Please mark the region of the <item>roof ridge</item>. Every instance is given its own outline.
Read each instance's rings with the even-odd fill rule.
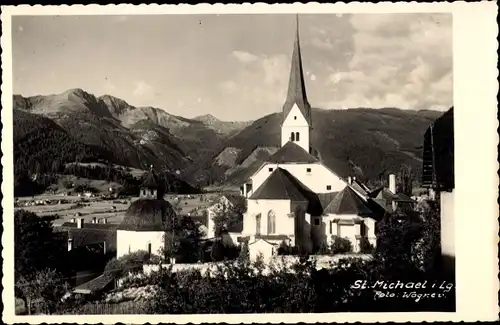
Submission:
[[[285,192],[288,198],[289,196],[290,198],[290,193],[289,195],[286,185],[284,184],[283,175],[283,169],[279,167],[277,167],[277,170],[281,171],[279,173],[279,174],[282,186],[284,187]]]

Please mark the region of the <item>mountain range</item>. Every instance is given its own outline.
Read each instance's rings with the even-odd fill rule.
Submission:
[[[152,164],[157,168],[175,171],[185,180],[194,184],[220,183],[237,185],[248,176],[280,146],[280,113],[270,114],[255,121],[243,122],[230,122],[222,121],[209,114],[190,119],[170,114],[163,109],[151,107],[136,107],[119,98],[108,95],[97,97],[81,89],[72,89],[57,95],[24,97],[14,94],[14,132],[15,168],[20,172],[34,162],[44,165],[58,157],[62,164],[74,161],[106,161],[125,166],[146,169]],[[387,171],[397,170],[404,163],[418,171],[421,167],[421,148],[424,131],[442,113],[428,110],[415,111],[392,108],[382,109],[358,108],[345,110],[333,110],[313,109],[312,145],[320,154],[325,164],[342,176],[346,176],[354,172],[367,179],[372,179]]]

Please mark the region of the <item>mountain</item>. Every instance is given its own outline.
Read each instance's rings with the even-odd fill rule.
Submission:
[[[252,121],[242,122],[222,121],[210,114],[205,114],[207,115],[198,116],[192,119],[202,122],[207,128],[213,129],[217,133],[221,135],[231,136],[248,126],[251,125]]]
[[[170,114],[161,109],[150,107],[135,107],[123,100],[109,95],[98,97],[88,93],[81,89],[71,89],[60,94],[41,96],[24,97],[20,95],[14,95],[14,109],[45,117],[53,121],[72,138],[80,143],[109,152],[116,163],[126,166],[144,168],[152,164],[161,168],[166,168],[172,170],[182,170],[187,166],[212,153],[215,147],[224,139],[225,133],[217,131],[201,121],[188,119]],[[232,126],[232,132],[237,131],[237,126]]]
[[[319,152],[321,158],[326,165],[342,177],[353,175],[354,171],[364,180],[374,180],[389,172],[397,172],[402,164],[409,164],[416,173],[421,169],[421,148],[423,136],[427,127],[442,113],[428,110],[420,111],[403,110],[394,108],[379,109],[359,108],[360,109],[334,110],[312,109],[313,128],[311,136],[312,147]],[[194,165],[187,173],[192,176],[191,181],[211,183],[222,182],[226,184],[238,185],[253,174],[269,156],[280,147],[281,130],[280,132],[281,113],[274,113],[255,121],[237,134],[229,138],[218,148],[217,153]],[[233,161],[232,167],[228,161]]]

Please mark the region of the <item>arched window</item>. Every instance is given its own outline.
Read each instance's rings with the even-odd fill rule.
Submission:
[[[146,191],[144,188],[142,191],[142,195],[145,196],[146,196]]]
[[[273,210],[270,210],[268,214],[268,221],[267,228],[268,234],[274,234],[276,231],[276,216]]]
[[[293,131],[291,134],[291,138],[290,138],[293,143],[295,140],[295,134]]]
[[[300,141],[300,139],[299,132],[296,132],[295,135],[295,139],[296,141]]]
[[[260,212],[257,216],[256,214],[256,235],[260,235],[261,231],[261,215]]]
[[[154,196],[154,190],[150,190],[150,195]]]

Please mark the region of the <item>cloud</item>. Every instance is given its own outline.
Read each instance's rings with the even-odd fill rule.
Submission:
[[[138,81],[135,83],[135,87],[133,93],[134,96],[140,98],[145,98],[150,97],[153,93],[153,87],[146,82],[141,80],[142,81]]]
[[[243,51],[238,51],[236,50],[232,52],[232,55],[238,60],[244,63],[247,63],[255,61],[259,58],[255,55],[251,53]]]
[[[348,17],[354,29],[354,50],[347,66],[334,69],[325,77],[325,84],[329,89],[321,102],[329,108],[358,107],[394,107],[414,109],[433,108],[450,108],[453,99],[452,70],[452,34],[451,14],[419,14],[415,15],[403,14],[391,14],[363,15],[359,14]]]
[[[255,117],[279,111],[285,99],[286,89],[289,77],[290,61],[290,57],[283,54],[277,54],[275,55],[265,55],[255,56],[256,58],[243,66],[238,67],[234,72],[230,79],[224,80],[219,83],[219,87],[222,91],[221,95],[226,102],[233,103],[235,102],[244,103],[252,108],[248,116],[243,116],[248,110],[242,111],[242,119]]]

